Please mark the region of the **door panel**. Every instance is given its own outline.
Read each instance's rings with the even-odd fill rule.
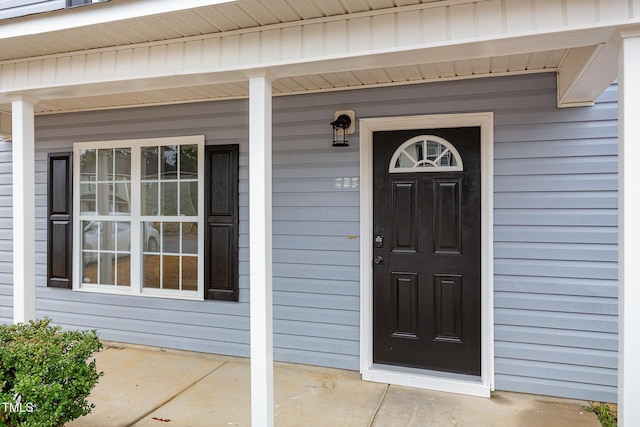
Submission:
[[[375,132],[373,136],[374,158],[374,232],[373,253],[375,258],[373,299],[374,363],[453,372],[479,376],[481,347],[480,326],[481,305],[480,236],[481,211],[480,198],[480,128],[423,129]],[[463,170],[413,172],[389,173],[389,163],[396,150],[406,141],[420,135],[432,135],[443,138],[457,150],[462,160]],[[419,163],[418,157],[439,159],[442,152],[429,144],[407,151],[409,163]]]
[[[461,184],[460,180],[443,180],[435,179],[434,182],[434,227],[434,253],[461,254],[461,244],[460,240],[461,232],[460,216],[461,212],[460,199]]]
[[[435,340],[454,342],[461,342],[462,334],[462,297],[461,293],[462,287],[462,277],[459,275],[454,275],[434,274],[434,284],[435,334]]]
[[[393,245],[392,250],[396,252],[416,252],[416,248],[417,232],[416,227],[417,223],[416,218],[416,188],[417,186],[415,181],[394,181],[392,184],[392,208],[393,222],[392,239]]]
[[[393,335],[403,337],[417,338],[418,328],[418,324],[417,275],[412,273],[392,273],[392,302],[393,318],[394,322],[392,327]]]

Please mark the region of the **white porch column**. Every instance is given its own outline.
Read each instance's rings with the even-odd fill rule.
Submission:
[[[264,74],[250,76],[249,137],[250,254],[250,330],[251,352],[251,402],[253,426],[274,426],[273,371],[273,330],[272,301],[272,93],[271,80]]]
[[[35,168],[34,161],[35,157],[34,100],[16,96],[12,101],[12,166],[13,188],[13,317],[14,323],[25,322],[35,319]]]
[[[637,165],[640,160],[640,65],[640,31],[633,34],[623,34],[619,54],[619,222],[619,348],[618,381],[619,426],[623,427],[640,426],[640,406],[638,400],[640,393],[640,334],[638,330],[640,322],[640,252],[640,169]]]

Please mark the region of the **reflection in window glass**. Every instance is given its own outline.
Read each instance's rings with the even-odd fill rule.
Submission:
[[[180,256],[168,256],[164,255],[166,256],[162,256],[162,289],[172,289],[176,290],[180,289]]]
[[[115,244],[117,237],[116,235],[117,231],[116,222],[102,222],[101,227],[99,247],[101,251],[115,251]]]
[[[96,149],[86,149],[84,150],[80,150],[80,165],[81,181],[95,181],[96,163]]]
[[[167,222],[162,224],[162,251],[166,253],[180,253],[180,223],[174,222]]]
[[[144,262],[144,287],[148,287],[165,289],[192,290],[197,289],[198,275],[197,263],[198,259],[198,222],[179,222],[171,221],[169,222],[143,222],[143,238],[147,241]],[[159,254],[159,256],[151,256],[152,253]]]
[[[97,169],[98,179],[100,181],[112,181],[114,176],[113,175],[113,169],[114,149],[98,149]]]
[[[180,147],[180,179],[197,179],[198,177],[197,171],[198,163],[198,147],[195,145],[184,145]]]
[[[148,182],[142,183],[141,190],[142,204],[141,202],[142,215],[147,216],[154,216],[159,214],[159,205],[158,182]]]
[[[182,223],[182,253],[193,254],[198,254],[198,227],[196,222],[186,223]]]
[[[130,253],[123,253],[119,252],[116,256],[117,262],[117,282],[118,286],[130,286],[131,284],[130,258]]]
[[[189,290],[197,290],[197,257],[193,256],[182,256],[182,289]]]
[[[115,264],[115,254],[109,253],[100,252],[99,257],[99,284],[104,285],[115,285]]]
[[[98,278],[97,273],[98,275],[97,263],[84,262],[82,271],[83,283],[91,284],[92,283],[98,283]]]
[[[130,286],[130,252],[131,226],[130,222],[122,221],[81,221],[82,232],[82,283],[117,286]]]
[[[143,250],[146,252],[153,252],[155,253],[160,251],[160,223],[150,222],[144,222],[142,227],[143,237]]]
[[[96,183],[97,179],[96,172],[96,150],[90,149],[88,150],[80,150],[80,213],[96,213]]]
[[[167,146],[161,146],[161,171],[162,179],[173,179],[177,178],[178,166],[178,153],[177,146],[173,145]]]
[[[109,215],[113,213],[112,204],[113,201],[110,189],[110,183],[99,183],[97,185],[98,215]]]
[[[198,145],[192,145],[177,146],[173,145],[154,147],[143,147],[142,152],[141,166],[142,170],[142,215],[148,216],[152,215],[169,216],[198,216]]]
[[[198,212],[198,181],[193,181],[191,182],[180,182],[180,215],[193,216],[197,216]]]
[[[130,213],[131,193],[131,149],[101,149],[99,150],[80,150],[80,213],[85,214],[112,215],[122,213]]]
[[[160,288],[160,256],[156,255],[145,255],[143,258],[143,273],[144,277],[143,282],[143,286],[146,288]]]
[[[81,231],[78,241],[82,258],[79,274],[81,285],[86,284],[87,288],[102,286],[106,289],[129,286],[134,293],[148,289],[169,290],[168,294],[183,291],[197,292],[202,283],[199,273],[203,265],[198,248],[200,236],[198,211],[200,183],[198,153],[203,151],[204,140],[200,137],[179,137],[170,142],[182,140],[186,144],[145,145],[167,139],[131,141],[131,147],[123,147],[121,142],[113,143],[119,147],[109,147],[108,143],[99,143],[100,149],[88,143],[78,143],[75,160],[79,163],[79,191],[74,202],[80,204],[79,226]],[[132,183],[132,155],[137,159],[133,168],[140,170]],[[142,271],[131,271],[131,256],[135,261]],[[132,190],[140,199],[132,204],[131,196]],[[132,243],[141,253],[132,254]],[[136,230],[132,236],[132,228]]]
[[[158,179],[158,147],[145,147],[141,149],[141,169],[142,179],[145,180],[149,179],[154,180]]]
[[[115,180],[130,180],[131,174],[131,149],[114,149],[114,160]]]
[[[162,182],[160,188],[161,215],[168,216],[176,216],[178,212],[178,199],[177,182]]]

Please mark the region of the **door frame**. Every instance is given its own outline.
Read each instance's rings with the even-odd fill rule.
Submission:
[[[494,357],[493,276],[493,147],[494,141],[492,112],[369,118],[359,119],[360,141],[360,334],[360,372],[364,380],[484,397],[489,397],[494,388]],[[481,161],[481,372],[480,378],[443,372],[377,364],[373,364],[373,261],[373,133],[379,131],[401,130],[427,128],[448,128],[450,127],[480,127],[481,135],[480,149]]]

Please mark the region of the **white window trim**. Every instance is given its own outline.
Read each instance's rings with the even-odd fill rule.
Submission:
[[[73,152],[73,273],[73,291],[152,297],[194,300],[204,301],[204,235],[205,221],[204,217],[205,147],[205,139],[204,135],[119,140],[75,142]],[[82,264],[81,245],[82,233],[80,227],[80,167],[79,156],[80,150],[87,149],[116,148],[132,148],[131,159],[132,163],[131,172],[131,246],[130,250],[131,254],[141,254],[141,240],[132,236],[140,236],[140,222],[143,217],[140,213],[140,186],[134,184],[139,184],[141,179],[140,160],[140,148],[148,146],[160,146],[163,145],[198,145],[198,151],[198,280],[197,291],[142,288],[142,275],[141,256],[130,256],[130,268],[132,273],[131,286],[115,286],[83,284],[80,279],[82,275]],[[90,215],[83,215],[82,219],[91,219]],[[165,216],[166,220],[171,220],[171,216]]]
[[[359,124],[360,134],[360,234],[361,238],[360,255],[360,271],[361,289],[360,296],[360,371],[364,380],[484,397],[489,397],[494,387],[494,367],[493,264],[493,113],[478,113],[377,118],[361,119]],[[481,318],[481,379],[433,371],[373,364],[373,237],[373,133],[377,131],[441,128],[480,127],[481,133]]]

